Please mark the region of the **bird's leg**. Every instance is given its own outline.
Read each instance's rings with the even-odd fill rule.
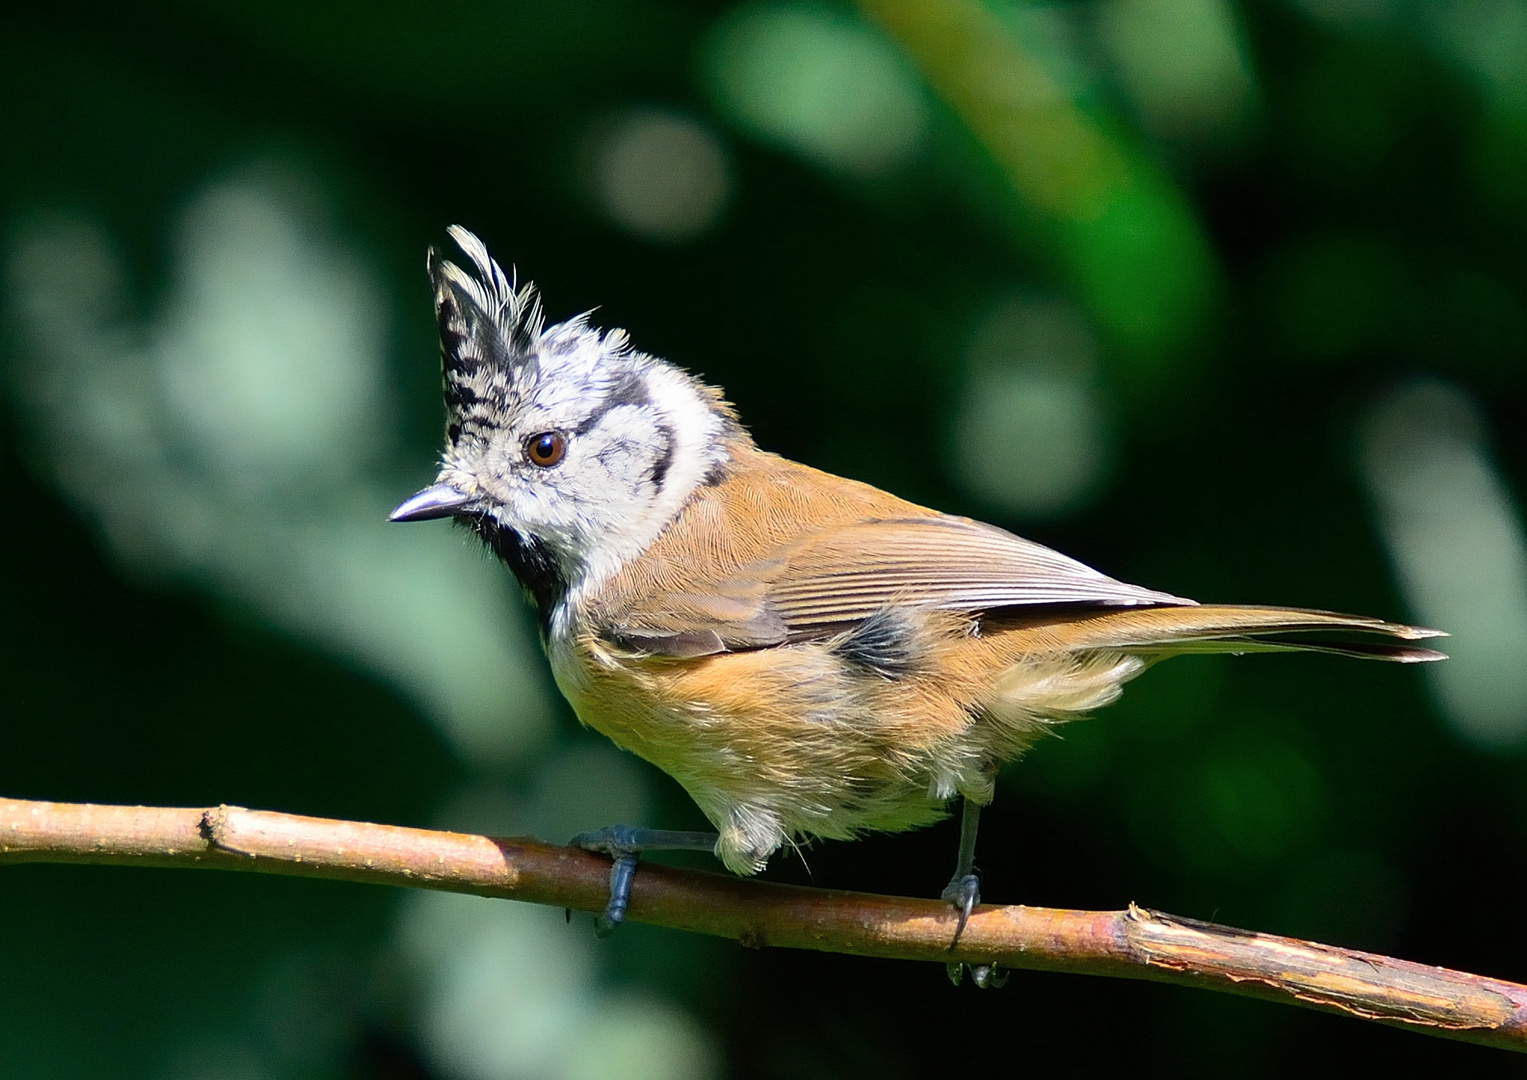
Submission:
[[[957,945],[974,907],[979,901],[979,877],[974,871],[974,857],[981,805],[968,797],[963,797],[960,836],[956,871],[941,895],[942,899],[954,905],[958,913],[958,921],[951,949]]]
[[[941,894],[941,898],[956,908],[958,919],[955,933],[949,948],[953,950],[958,944],[974,907],[979,903],[979,877],[974,870],[974,857],[981,805],[967,796],[962,798],[961,828],[956,869],[952,878]],[[1000,987],[1007,981],[1007,975],[994,965],[974,964],[968,966],[973,980],[981,989]],[[966,965],[956,962],[947,965],[948,976],[955,985],[960,985]]]
[[[640,854],[647,851],[667,850],[714,851],[719,835],[708,832],[653,829],[633,826],[618,825],[580,833],[571,842],[573,846],[610,855],[613,860],[610,877],[610,895],[604,911],[596,917],[596,933],[600,938],[610,935],[623,920],[628,906],[631,887]]]

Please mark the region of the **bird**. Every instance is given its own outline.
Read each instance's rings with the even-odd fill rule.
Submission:
[[[579,835],[574,843],[613,856],[610,900],[597,925],[605,933],[622,921],[640,852],[661,848],[707,848],[736,875],[755,875],[784,846],[816,838],[843,840],[930,825],[961,799],[961,834],[954,875],[942,895],[954,908],[956,943],[980,895],[973,854],[980,809],[992,800],[996,773],[1049,731],[1115,701],[1124,685],[1160,659],[1183,654],[1313,651],[1402,662],[1441,660],[1442,654],[1414,643],[1441,632],[1373,618],[1294,608],[1207,604],[1117,580],[1067,556],[995,526],[938,511],[759,449],[722,393],[676,365],[635,349],[623,329],[597,329],[586,314],[547,326],[539,292],[504,272],[475,234],[455,225],[447,231],[466,257],[465,268],[431,248],[426,261],[437,313],[447,422],[437,480],[391,512],[396,522],[451,518],[468,528],[513,572],[533,606],[554,680],[582,722],[674,777],[716,829],[712,834],[615,826]],[[993,968],[971,967],[978,984],[996,983]]]

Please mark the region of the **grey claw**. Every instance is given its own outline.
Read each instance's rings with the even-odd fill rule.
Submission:
[[[1010,976],[1010,972],[1004,970],[993,964],[977,964],[969,966],[973,981],[981,989],[997,989],[1006,985]]]
[[[955,962],[946,965],[946,971],[952,983],[956,986],[961,985],[965,970],[969,971],[976,986],[981,989],[997,989],[1003,987],[1008,981],[1011,973],[994,964],[967,964]]]
[[[967,874],[950,882],[941,895],[941,899],[951,904],[956,908],[958,915],[957,927],[949,948],[951,952],[958,944],[974,908],[979,902],[979,877],[974,874]]]
[[[595,924],[596,937],[604,938],[612,934],[624,920],[638,859],[636,854],[625,852],[614,855],[611,869],[609,898],[605,910],[596,917]]]
[[[957,946],[974,908],[979,902],[979,876],[972,873],[955,878],[944,890],[940,897],[955,907],[958,918],[956,930],[949,947],[951,951]],[[976,986],[982,989],[1000,988],[1008,981],[1008,973],[993,964],[976,964],[948,963],[945,968],[953,985],[961,985],[965,971],[969,971]]]

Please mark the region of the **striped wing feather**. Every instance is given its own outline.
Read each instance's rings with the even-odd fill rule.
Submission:
[[[803,540],[779,568],[767,591],[767,602],[796,633],[862,620],[896,602],[975,614],[999,608],[1039,605],[1137,606],[1142,605],[1193,605],[1192,601],[1117,581],[1051,549],[991,526],[951,516],[860,522],[811,535]]]

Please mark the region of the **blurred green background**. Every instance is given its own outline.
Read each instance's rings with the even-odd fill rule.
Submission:
[[[1207,600],[1302,605],[1404,618],[1450,629],[1452,660],[1424,671],[1320,657],[1185,658],[1154,670],[1097,719],[1069,727],[1004,776],[978,852],[987,900],[1108,909],[1129,903],[1527,980],[1527,936],[1516,922],[1527,819],[1527,574],[1521,512],[1527,225],[1527,1],[1202,0],[750,2],[146,3],[19,4],[0,17],[0,327],[3,518],[0,792],[17,797],[186,805],[232,803],[315,814],[562,838],[615,820],[694,826],[699,816],[674,784],[578,728],[552,686],[513,584],[456,529],[384,525],[388,509],[430,479],[441,425],[436,346],[422,253],[460,221],[542,287],[553,319],[584,311],[725,388],[765,448],[1025,533],[1130,581]],[[596,943],[586,917],[504,903],[253,876],[27,866],[0,873],[0,1076],[163,1078],[841,1078],[1010,1073],[1521,1075],[1517,1058],[1344,1020],[1174,988],[1021,972],[998,994],[952,989],[936,967],[742,948],[634,926]],[[781,880],[934,896],[953,864],[955,828],[815,847],[770,869]]]

